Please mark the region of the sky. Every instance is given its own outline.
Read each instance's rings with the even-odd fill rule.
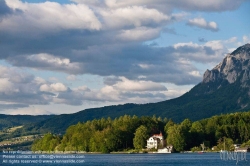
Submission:
[[[0,0],[0,114],[28,114],[32,115],[51,114],[65,114],[77,112],[84,109],[129,103],[152,103],[171,99],[182,95],[202,81],[204,72],[208,69],[210,70],[223,60],[226,55],[238,47],[250,42],[250,0],[211,0],[207,1],[195,0],[87,0]]]

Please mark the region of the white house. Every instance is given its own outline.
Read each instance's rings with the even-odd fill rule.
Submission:
[[[153,148],[158,149],[160,147],[164,147],[164,138],[161,132],[159,133],[161,134],[155,134],[148,139],[147,142],[147,149],[151,149]]]

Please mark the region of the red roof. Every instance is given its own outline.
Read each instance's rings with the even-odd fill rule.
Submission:
[[[152,136],[162,136],[162,132],[159,133],[161,134],[155,134]]]

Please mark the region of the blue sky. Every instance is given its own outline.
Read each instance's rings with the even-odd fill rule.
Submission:
[[[0,98],[0,114],[54,114],[71,113],[90,108],[128,103],[145,103],[163,101],[180,96],[202,81],[203,73],[208,69],[212,69],[229,53],[238,47],[250,42],[249,19],[250,0],[212,0],[208,1],[192,0],[119,0],[73,0],[69,1],[19,0],[0,0]]]

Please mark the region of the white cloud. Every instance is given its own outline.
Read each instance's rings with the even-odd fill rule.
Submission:
[[[212,40],[214,41],[209,41],[204,44],[205,46],[210,47],[214,50],[221,50],[225,49],[225,47],[223,43],[223,41],[219,40]]]
[[[49,104],[53,94],[49,93],[45,94],[39,90],[40,85],[46,81],[39,77],[35,77],[32,75],[25,73],[25,71],[16,68],[10,67],[4,67],[0,65],[0,73],[4,73],[5,74],[0,74],[0,85],[1,83],[0,92],[0,101],[7,103],[10,103],[10,105],[3,105],[0,107],[4,107],[8,108],[12,105],[15,108],[22,107],[26,107],[32,104]]]
[[[199,71],[192,71],[188,73],[191,75],[197,77],[201,77],[201,75]]]
[[[12,110],[8,110],[8,114],[13,115],[49,115],[53,113],[49,111],[48,111],[32,106],[25,108],[21,108]]]
[[[113,86],[115,89],[123,91],[164,91],[168,89],[164,86],[158,83],[155,83],[151,81],[136,81],[128,80],[127,78],[123,77],[121,77],[121,81],[118,82],[114,85]]]
[[[10,82],[8,78],[0,78],[0,86],[1,84],[0,88],[0,92],[3,92],[7,94],[10,93],[14,92],[18,92],[18,89],[14,87],[14,84]]]
[[[8,6],[16,11],[16,14],[10,15],[2,20],[0,26],[0,30],[4,31],[21,32],[31,32],[36,33],[46,31],[58,31],[66,29],[78,29],[82,30],[86,29],[91,30],[100,30],[102,26],[100,22],[93,11],[87,6],[83,4],[68,4],[62,5],[58,3],[54,2],[47,1],[43,3],[27,3],[17,0],[5,0]]]
[[[190,19],[187,24],[187,25],[191,26],[195,26],[200,28],[209,30],[213,31],[217,31],[219,30],[217,24],[218,23],[216,23],[212,21],[213,22],[208,22],[203,18],[193,18],[195,19]]]
[[[222,41],[224,44],[229,45],[229,50],[231,50],[230,52],[234,51],[237,47],[239,47],[248,43],[250,43],[250,35],[243,35],[242,38],[233,37],[227,40]]]
[[[40,77],[35,77],[34,80],[38,85],[45,84],[46,82],[47,81]]]
[[[32,55],[27,57],[28,60],[36,62],[40,62],[54,65],[64,65],[66,66],[70,64],[70,60],[66,58],[63,59],[56,57],[55,56],[43,53],[39,54]]]
[[[122,30],[119,35],[118,33],[117,39],[118,38],[122,40],[129,41],[143,41],[153,39],[160,35],[160,29],[158,28],[152,28],[141,27],[137,28],[128,30]]]
[[[51,84],[44,84],[40,86],[40,91],[55,92],[62,92],[67,90],[67,88],[64,84],[60,83],[55,83]]]
[[[107,85],[99,89],[90,89],[86,86],[82,86],[60,93],[53,100],[54,103],[66,104],[70,104],[75,105],[82,103],[85,101],[102,103],[107,102],[124,103],[129,102],[145,103],[155,101],[161,101],[167,98],[163,93],[167,91],[167,88],[159,83],[155,83],[150,81],[133,81],[128,79],[124,77],[122,77],[116,80],[118,81],[112,85]],[[139,102],[139,98],[141,101]]]
[[[129,6],[125,8],[120,8],[112,10],[102,10],[100,13],[105,21],[105,25],[110,28],[117,28],[133,26],[135,27],[139,27],[147,25],[159,24],[170,20],[170,17],[162,13],[155,9],[150,9],[140,6]]]
[[[244,44],[249,43],[250,43],[250,37],[246,35],[245,35],[241,38],[243,38],[243,42]]]
[[[230,39],[223,41],[226,43],[233,43],[237,42],[238,38],[237,40],[237,37],[231,37]]]
[[[40,54],[26,55],[16,57],[12,57],[8,58],[8,61],[14,65],[17,66],[24,66],[34,68],[42,69],[47,70],[51,70],[62,71],[72,73],[76,73],[80,72],[81,68],[81,67],[80,63],[74,62],[70,62],[70,59],[66,58],[60,58],[60,57],[45,53],[38,53]]]
[[[77,80],[76,76],[74,75],[69,75],[65,78],[70,81],[74,81]]]
[[[153,67],[153,65],[145,64],[138,64],[139,67],[143,69],[151,69],[149,68]],[[138,76],[141,78],[145,78],[145,76]]]
[[[169,4],[174,7],[186,10],[204,11],[224,11],[233,10],[237,9],[244,0],[236,0],[238,1],[232,0],[211,0],[207,1],[195,0],[177,0],[179,1],[173,0],[169,0],[164,4]]]
[[[85,0],[71,0],[74,2],[87,4],[97,6],[102,6],[100,5],[110,8],[121,8],[127,6],[139,6],[144,5],[150,8],[156,8],[161,11],[170,12],[172,9],[177,8],[185,10],[207,11],[222,11],[233,10],[239,7],[242,2],[244,2],[244,0],[236,0],[238,1],[232,0],[211,0],[207,1],[195,0],[147,0],[128,0],[124,1],[118,0],[104,0],[106,1],[100,0],[93,0],[93,2]],[[105,2],[105,4],[102,3]]]
[[[59,82],[59,79],[55,77],[49,77],[49,81],[55,82]]]
[[[173,17],[170,19],[173,19],[175,21],[180,21],[184,19],[185,17],[189,15],[189,13],[185,12],[181,12],[179,13],[174,13],[170,16]]]
[[[209,41],[201,45],[192,42],[186,43],[178,43],[173,46],[174,47],[176,51],[173,53],[179,57],[189,61],[190,62],[197,62],[205,64],[206,63],[214,63],[216,64],[223,59],[224,55],[224,54],[228,52],[228,49],[224,46],[223,42],[218,40],[219,41]],[[189,74],[193,72],[191,71],[193,70],[189,71]],[[198,75],[194,75],[192,74],[192,76],[196,76]]]
[[[83,91],[87,92],[92,91],[86,86],[79,86],[81,87],[77,87],[76,90],[79,91]]]
[[[187,46],[190,47],[197,48],[200,46],[198,44],[191,42],[187,42],[189,43],[177,43],[172,46],[176,49],[177,49],[181,47]]]

